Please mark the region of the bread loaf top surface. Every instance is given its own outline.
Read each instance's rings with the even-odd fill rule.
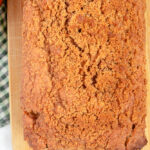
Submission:
[[[145,126],[146,106],[146,86],[145,63],[145,22],[144,18],[145,6],[145,0],[52,0],[25,0],[23,14],[23,48],[22,52],[23,58],[23,71],[22,94],[21,100],[22,104],[24,125],[24,134],[26,139],[34,150],[40,150],[46,148],[50,150],[132,150],[141,149],[147,142],[144,132]]]

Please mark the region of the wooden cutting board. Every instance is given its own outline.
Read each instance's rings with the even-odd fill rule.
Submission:
[[[22,13],[22,7],[21,0],[9,0],[7,1],[8,5],[8,43],[9,71],[10,91],[10,114],[11,120],[12,136],[12,140],[13,150],[31,150],[28,145],[24,140],[23,136],[22,119],[21,120],[22,113],[20,107],[20,91],[21,71],[21,33]]]
[[[22,112],[20,108],[20,91],[21,71],[21,34],[22,14],[22,4],[21,0],[8,0],[8,39],[9,69],[10,89],[10,107],[12,134],[12,138],[13,150],[31,150],[28,145],[24,140],[23,135],[22,121],[21,116],[22,116]],[[150,58],[149,60],[150,52],[150,0],[147,0],[147,11],[146,16],[147,34],[146,32],[147,38],[146,50],[147,56],[147,74],[148,82],[147,111],[147,119],[146,117],[147,125],[146,132],[147,138],[149,142],[148,142],[147,146],[145,146],[143,150],[150,150],[150,99],[150,64]]]

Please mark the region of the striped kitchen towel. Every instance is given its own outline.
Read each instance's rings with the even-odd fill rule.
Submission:
[[[7,25],[6,8],[6,4],[3,2],[0,6],[0,127],[2,127],[7,124],[9,123],[9,90],[8,73],[8,64],[7,47]]]

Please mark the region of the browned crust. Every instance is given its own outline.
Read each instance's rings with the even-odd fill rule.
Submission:
[[[34,150],[38,150],[46,148],[50,150],[134,150],[141,149],[147,142],[144,132],[145,127],[146,105],[146,86],[145,63],[145,22],[144,18],[145,6],[145,0],[50,0],[27,0],[24,2],[23,21],[23,71],[22,94],[21,100],[24,113],[24,134],[26,139]]]

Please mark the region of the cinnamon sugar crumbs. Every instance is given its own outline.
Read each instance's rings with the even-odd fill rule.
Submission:
[[[25,0],[23,14],[23,72],[22,95],[21,100],[24,113],[24,132],[25,138],[34,150],[41,150],[46,148],[49,150],[132,150],[141,149],[147,142],[144,132],[145,127],[146,105],[146,86],[145,63],[145,22],[144,18],[145,6],[145,1],[141,0],[69,0]]]

